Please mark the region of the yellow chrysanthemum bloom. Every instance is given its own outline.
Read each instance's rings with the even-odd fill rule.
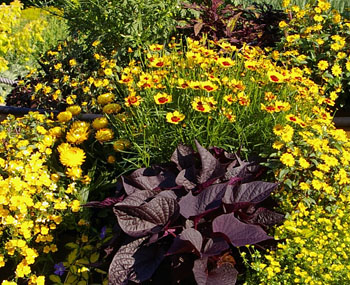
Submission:
[[[81,107],[77,105],[72,105],[74,106],[68,106],[70,107],[66,108],[66,112],[67,111],[71,112],[73,116],[75,116],[79,114],[80,114],[81,110]]]
[[[281,157],[280,160],[284,165],[289,166],[289,167],[294,166],[295,162],[295,160],[292,154],[288,153],[284,153]]]
[[[60,112],[57,116],[58,121],[62,123],[70,121],[72,118],[72,113],[68,111],[63,111],[65,112]]]
[[[97,130],[100,129],[107,127],[108,123],[108,119],[105,117],[101,117],[94,119],[94,121],[92,123],[92,127]]]
[[[119,104],[115,103],[110,103],[112,104],[108,104],[103,107],[103,112],[107,114],[110,114],[117,113],[121,110],[121,106]]]
[[[66,136],[66,138],[69,143],[76,144],[80,144],[86,140],[88,139],[89,134],[89,130],[90,124],[86,122],[82,121],[77,121],[73,123],[69,131]]]
[[[97,98],[97,102],[102,105],[106,105],[107,104],[113,102],[113,101],[115,97],[115,95],[111,93],[106,93],[99,95]]]
[[[110,129],[106,128],[102,128],[97,131],[95,137],[99,142],[103,142],[110,141],[114,136],[114,132]]]
[[[82,165],[86,158],[85,153],[81,148],[76,147],[72,147],[67,143],[63,143],[58,146],[59,157],[62,164],[63,165],[67,167],[77,167]]]

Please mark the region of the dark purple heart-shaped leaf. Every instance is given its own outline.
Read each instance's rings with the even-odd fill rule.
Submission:
[[[191,166],[191,167],[181,170],[179,174],[177,175],[176,180],[176,184],[180,186],[182,186],[188,191],[193,190],[196,186],[196,170],[194,166]]]
[[[117,252],[114,257],[110,265],[109,270],[109,284],[119,285],[123,285],[128,283],[130,273],[133,271],[133,267],[135,263],[135,259],[133,256],[137,250],[146,238],[145,237],[130,241],[122,245]]]
[[[195,164],[194,153],[193,149],[190,147],[180,144],[176,149],[172,155],[170,160],[176,164],[179,171],[189,168]]]
[[[255,224],[259,224],[265,226],[272,226],[278,224],[280,224],[284,219],[284,215],[261,207],[256,210],[252,215],[246,215],[248,216],[244,218],[244,221],[250,223]]]
[[[226,262],[215,268],[208,273],[208,258],[204,258],[195,260],[193,270],[194,276],[196,281],[198,285],[233,285],[236,283],[238,272],[235,268],[233,264]]]
[[[250,244],[254,244],[268,239],[272,239],[272,237],[268,236],[265,232],[260,226],[242,223],[235,217],[233,213],[225,214],[218,217],[213,220],[212,228],[214,233],[221,233],[225,235],[232,244],[237,247],[244,246]]]
[[[232,189],[234,185],[230,185],[227,183],[221,183],[219,184],[215,184],[210,186],[203,191],[199,194],[195,196],[190,192],[180,200],[179,204],[180,206],[180,214],[186,218],[199,215],[209,210],[217,208],[221,205],[221,201],[224,194],[227,189]]]
[[[213,236],[212,238],[208,239],[203,249],[202,253],[202,257],[208,257],[218,255],[229,248],[229,246],[225,239],[223,237],[219,236]]]
[[[203,240],[203,238],[200,232],[192,228],[188,228],[190,229],[185,229],[180,235],[175,238],[170,248],[167,253],[167,255],[176,254],[187,252],[191,253],[192,252],[193,252],[199,256],[200,256],[201,249]]]
[[[179,206],[176,200],[172,198],[159,196],[153,191],[144,190],[135,193],[127,197],[123,202],[119,203],[114,206],[114,212],[116,215],[120,226],[125,233],[133,237],[140,237],[149,234],[159,233],[171,220],[177,217],[179,210]]]
[[[122,245],[115,255],[109,269],[109,284],[117,285],[122,284],[128,284],[128,281],[139,283],[150,279],[162,261],[167,250],[167,246],[155,244],[148,246],[140,245],[145,241],[146,236]]]
[[[225,167],[207,150],[201,146],[198,142],[199,141],[195,141],[196,146],[200,157],[201,163],[201,168],[199,176],[196,181],[200,184],[202,184],[209,180],[223,176],[225,173]]]

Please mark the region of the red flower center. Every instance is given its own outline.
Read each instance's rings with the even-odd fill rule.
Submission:
[[[277,76],[273,75],[271,75],[270,78],[272,81],[277,82],[279,81],[279,78]]]
[[[171,119],[172,122],[176,122],[180,121],[180,118],[175,116],[174,115]]]
[[[160,97],[162,98],[158,98],[158,102],[162,104],[168,102],[168,99],[165,97]]]
[[[206,85],[207,86],[202,87],[208,91],[212,91],[214,88],[212,86]]]

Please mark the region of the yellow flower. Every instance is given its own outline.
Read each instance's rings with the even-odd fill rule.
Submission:
[[[121,106],[119,104],[115,103],[111,103],[106,105],[103,107],[103,112],[107,114],[110,114],[117,113],[121,110]]]
[[[110,164],[114,164],[116,160],[115,156],[111,155],[110,154],[107,158],[107,162]]]
[[[336,65],[333,65],[332,70],[331,68],[332,73],[334,76],[338,76],[342,74],[342,70],[340,66],[338,64],[334,64]]]
[[[272,82],[276,83],[280,83],[283,82],[284,78],[285,77],[281,74],[275,71],[268,71],[267,73],[268,79]]]
[[[301,157],[299,160],[299,163],[301,167],[305,169],[310,167],[310,163],[308,161]]]
[[[158,104],[164,104],[172,102],[172,96],[165,93],[156,93],[158,94],[154,95],[154,99],[156,103],[156,104],[160,105]]]
[[[92,127],[97,130],[103,128],[104,128],[108,125],[108,121],[106,117],[101,117],[94,119],[94,121],[92,123]]]
[[[71,206],[72,212],[78,212],[80,208],[80,202],[78,200],[74,200],[73,202],[72,200]]]
[[[71,167],[77,167],[82,165],[86,158],[85,153],[83,150],[77,147],[72,147],[67,143],[63,143],[58,146],[58,149],[60,161],[64,166]]]
[[[281,157],[280,160],[284,165],[289,166],[289,167],[294,166],[295,162],[295,160],[292,154],[288,153],[284,153]]]
[[[77,121],[72,124],[72,125],[66,136],[67,141],[73,144],[80,144],[86,140],[88,139],[89,134],[89,130],[90,124],[86,122],[81,121]]]
[[[194,110],[201,112],[209,112],[211,111],[211,107],[210,106],[207,102],[206,97],[195,97],[193,103],[192,101],[192,106]]]
[[[57,116],[58,121],[62,123],[63,122],[67,122],[71,120],[72,118],[72,113],[68,111],[64,111],[64,112],[59,113]]]
[[[327,61],[325,60],[321,60],[320,62],[319,60],[318,67],[319,69],[323,71],[327,69],[328,67],[329,66]]]
[[[138,94],[137,96],[132,94],[128,96],[129,97],[124,98],[125,102],[125,104],[127,107],[134,106],[139,106],[142,100],[140,96]]]
[[[74,106],[70,106],[66,108],[66,112],[67,111],[71,112],[73,116],[80,114],[81,110],[81,107],[77,105],[72,105]]]
[[[110,141],[114,136],[114,132],[110,129],[106,128],[102,128],[97,131],[95,137],[98,141],[103,142]]]
[[[125,139],[119,139],[113,143],[113,147],[116,152],[122,151],[131,147],[131,144],[129,140]]]
[[[166,121],[173,124],[178,124],[179,122],[184,120],[185,117],[186,116],[177,111],[173,111],[175,112],[168,112],[166,116]]]
[[[114,94],[110,93],[106,93],[99,95],[97,98],[97,102],[102,105],[105,105],[112,102],[114,100],[115,96]]]
[[[70,61],[69,59],[69,65],[72,67],[76,65],[77,65],[77,63],[75,59],[71,59]]]

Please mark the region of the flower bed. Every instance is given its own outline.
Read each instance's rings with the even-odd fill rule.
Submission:
[[[37,106],[58,111],[47,115],[33,113],[17,118],[10,116],[0,124],[0,230],[0,275],[4,284],[108,284],[125,284],[129,282],[158,284],[161,280],[198,283],[249,284],[343,284],[349,283],[349,183],[350,143],[344,131],[336,129],[332,120],[338,95],[345,89],[349,51],[343,43],[348,37],[348,23],[324,1],[320,0],[304,9],[286,4],[284,12],[277,15],[289,15],[279,26],[286,34],[275,48],[263,48],[221,39],[187,38],[146,45],[135,56],[129,48],[130,59],[119,64],[99,39],[73,38],[60,44],[41,58],[42,69],[31,71],[11,95],[21,94]],[[82,112],[99,114],[92,120],[83,120]],[[315,55],[309,45],[315,41],[320,52]]]

